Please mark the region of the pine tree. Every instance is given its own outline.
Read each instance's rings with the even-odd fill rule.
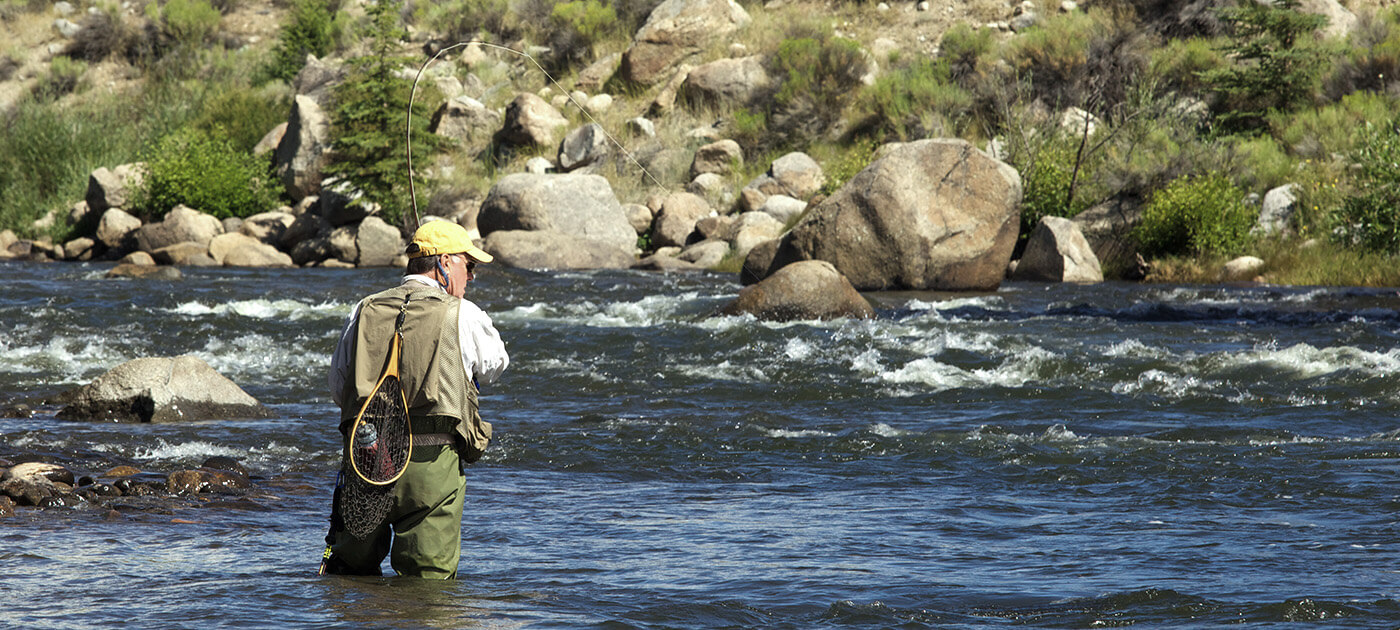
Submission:
[[[1298,0],[1276,0],[1271,3],[1260,3],[1253,0],[1241,0],[1238,6],[1221,10],[1220,16],[1230,27],[1231,43],[1224,48],[1232,62],[1231,66],[1203,73],[1202,78],[1219,97],[1216,107],[1221,121],[1228,131],[1252,131],[1263,127],[1265,118],[1271,111],[1287,111],[1310,101],[1317,88],[1325,59],[1324,53],[1313,34],[1327,23],[1327,17],[1298,11]]]
[[[349,60],[351,69],[347,78],[336,90],[332,126],[333,158],[324,173],[340,178],[363,192],[368,199],[381,207],[381,216],[386,222],[404,227],[413,220],[410,209],[409,174],[405,148],[405,123],[412,86],[411,80],[397,77],[394,70],[410,61],[396,54],[406,33],[400,22],[401,0],[377,0],[366,6],[371,42],[369,54]],[[439,145],[427,130],[430,113],[420,86],[420,99],[414,103],[413,119],[414,157],[423,163]],[[426,179],[415,172],[414,185],[422,185]]]

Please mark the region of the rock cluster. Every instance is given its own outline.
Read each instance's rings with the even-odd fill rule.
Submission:
[[[143,471],[131,466],[121,465],[102,472],[87,474],[76,474],[66,466],[45,461],[15,462],[0,460],[0,518],[14,516],[16,507],[48,507],[112,509],[114,500],[126,497],[150,497],[157,502],[162,498],[208,494],[240,495],[248,493],[254,487],[248,471],[233,458],[220,456],[207,459],[200,467],[175,470],[167,474]],[[127,501],[121,507],[129,509],[133,506]]]

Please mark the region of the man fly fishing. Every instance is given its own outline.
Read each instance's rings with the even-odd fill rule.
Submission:
[[[398,575],[454,580],[461,554],[461,523],[465,490],[465,466],[479,458],[488,443],[492,427],[479,417],[477,384],[493,383],[510,363],[503,343],[488,314],[463,296],[477,265],[492,262],[492,256],[474,245],[465,229],[450,221],[432,221],[419,227],[406,251],[410,257],[401,285],[363,298],[353,309],[333,355],[328,384],[341,413],[340,431],[345,440],[345,461],[336,490],[322,573],[381,575],[380,565],[386,554]]]

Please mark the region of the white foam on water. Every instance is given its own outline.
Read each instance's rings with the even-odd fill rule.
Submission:
[[[192,441],[173,444],[163,439],[157,439],[157,445],[146,448],[138,448],[133,455],[134,459],[145,461],[157,461],[203,459],[215,456],[239,457],[244,454],[243,450],[202,441]]]
[[[1187,374],[1174,374],[1156,369],[1144,371],[1135,381],[1115,384],[1112,388],[1113,393],[1124,395],[1143,393],[1156,394],[1178,399],[1194,395],[1212,394],[1220,383],[1203,380],[1196,376]]]
[[[869,431],[879,436],[889,438],[900,437],[913,434],[913,432],[896,428],[884,423],[876,423],[870,427]]]
[[[1148,346],[1135,339],[1127,339],[1102,349],[1102,354],[1108,357],[1121,358],[1167,359],[1173,356],[1171,352],[1163,348]]]
[[[318,374],[324,374],[329,365],[330,357],[325,353],[308,353],[304,349],[310,341],[301,337],[291,344],[281,343],[266,335],[251,333],[232,340],[210,338],[202,349],[191,353],[204,361],[223,375],[246,375],[262,379],[287,374],[303,374],[309,371]]]
[[[798,438],[821,437],[835,437],[836,434],[828,431],[818,430],[800,430],[778,429],[769,429],[765,431],[769,437],[778,438]]]
[[[561,305],[539,303],[516,307],[495,316],[496,321],[548,321],[599,328],[623,328],[648,327],[676,320],[676,314],[682,306],[697,299],[697,291],[676,295],[651,295],[632,302],[599,302],[587,301]]]
[[[820,349],[814,344],[799,338],[790,338],[785,345],[783,352],[788,359],[800,361],[809,358]]]
[[[85,382],[88,374],[95,369],[107,369],[131,358],[105,337],[85,335],[80,337],[56,336],[42,343],[25,345],[9,335],[0,333],[0,373],[27,374],[44,373],[44,381],[50,383],[64,383]]]
[[[754,364],[737,364],[726,360],[717,364],[706,363],[698,364],[678,365],[676,369],[679,374],[693,378],[746,383],[766,383],[772,381],[767,369],[762,366]]]
[[[1261,365],[1291,372],[1301,378],[1309,378],[1345,370],[1359,372],[1369,376],[1388,376],[1400,372],[1400,349],[1394,349],[1384,352],[1369,351],[1349,346],[1318,348],[1306,343],[1302,343],[1280,349],[1271,344],[1258,346],[1249,352],[1225,354],[1219,357],[1224,366],[1239,367]]]
[[[160,309],[166,312],[192,317],[231,315],[253,319],[283,319],[293,321],[307,319],[343,318],[347,316],[351,307],[347,304],[335,302],[323,302],[315,305],[291,299],[268,300],[264,299],[255,299],[221,303],[211,306],[199,301],[184,302],[171,309]]]

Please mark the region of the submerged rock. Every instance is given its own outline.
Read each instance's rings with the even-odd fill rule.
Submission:
[[[64,395],[68,402],[58,413],[60,419],[130,422],[172,422],[185,420],[271,417],[270,411],[240,388],[197,357],[186,355],[172,358],[164,357],[142,358],[119,365],[85,386]]]

